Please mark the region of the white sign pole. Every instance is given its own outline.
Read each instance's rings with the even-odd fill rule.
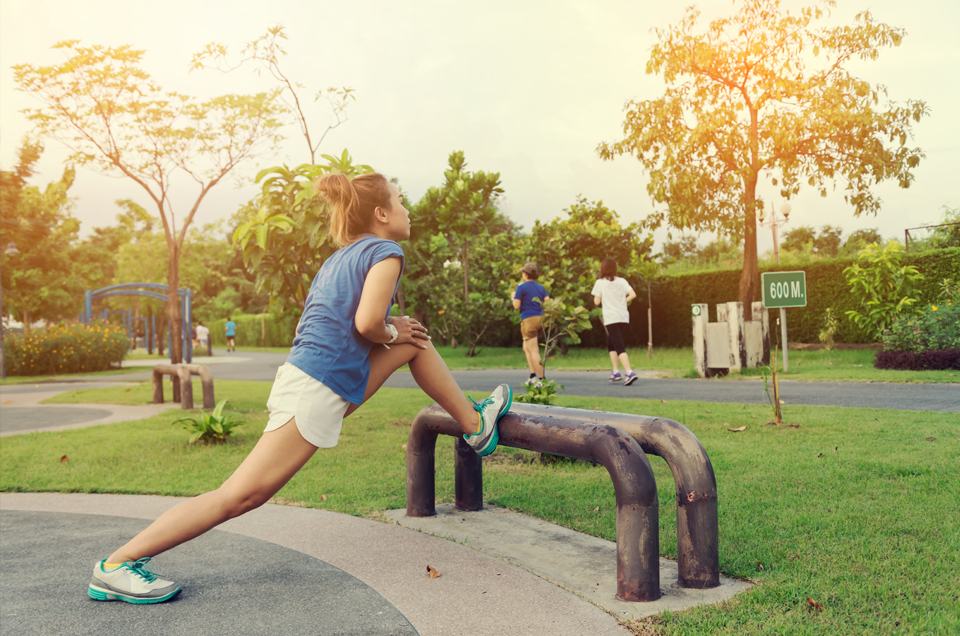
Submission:
[[[781,337],[782,341],[782,352],[784,372],[789,372],[788,361],[788,352],[787,329],[786,308],[782,307],[780,309]]]

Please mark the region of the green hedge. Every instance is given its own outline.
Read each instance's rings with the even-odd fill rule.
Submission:
[[[6,333],[4,339],[4,360],[7,376],[31,376],[89,372],[105,370],[122,361],[130,345],[129,340],[121,327],[98,320],[88,324],[56,325],[41,329]]]
[[[653,291],[653,341],[656,346],[686,347],[692,343],[690,305],[697,303],[709,303],[710,321],[716,320],[716,304],[738,300],[740,270],[715,271],[676,274],[659,280]],[[840,343],[869,343],[871,338],[846,317],[845,311],[859,308],[851,296],[843,270],[853,263],[855,259],[836,259],[821,261],[800,267],[783,267],[764,269],[760,271],[806,271],[808,306],[787,309],[790,342],[816,343],[823,324],[826,309],[832,307],[841,324],[833,339]],[[960,247],[904,255],[903,264],[915,265],[924,276],[919,292],[919,299],[924,303],[935,301],[940,293],[940,282],[947,277],[960,282]],[[635,281],[631,281],[640,296],[630,307],[631,327],[625,335],[628,346],[644,346],[647,341],[647,302],[645,290]],[[756,301],[761,300],[759,286]],[[598,333],[603,334],[602,325]]]
[[[262,346],[263,341],[267,347],[291,347],[299,317],[300,316],[267,314],[241,314],[233,315],[232,319],[237,324],[235,343],[239,346]],[[225,328],[226,318],[205,324],[210,329],[212,342],[216,346],[226,346]],[[261,338],[262,330],[265,335],[265,339]],[[261,316],[263,325],[261,327]]]

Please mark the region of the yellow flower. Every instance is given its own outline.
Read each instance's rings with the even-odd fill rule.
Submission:
[[[933,311],[937,311],[939,309],[935,306],[931,306]]]

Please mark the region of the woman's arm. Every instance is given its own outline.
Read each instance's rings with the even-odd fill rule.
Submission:
[[[398,337],[394,342],[398,344],[413,344],[422,348],[426,348],[425,340],[429,339],[426,328],[415,320],[405,317],[390,317],[385,322],[384,317],[388,312],[401,271],[402,264],[400,257],[390,257],[379,262],[372,267],[366,278],[355,318],[355,326],[361,335],[372,342],[385,344],[390,340],[392,335],[386,326],[388,320],[398,330]]]
[[[628,303],[635,299],[637,296],[636,292],[631,288],[628,292],[626,298],[626,302]]]
[[[600,306],[601,306],[602,299],[601,296],[594,296],[595,305],[599,307]]]

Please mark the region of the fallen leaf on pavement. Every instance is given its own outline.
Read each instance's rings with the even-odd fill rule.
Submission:
[[[746,430],[747,427],[745,425],[740,427],[732,429],[727,429],[731,432],[740,432]]]
[[[61,463],[65,463],[69,462],[69,459],[67,455],[63,455],[62,457],[61,455],[60,461]]]
[[[435,579],[441,576],[441,572],[440,572],[434,568],[433,568],[429,565],[427,565],[427,571],[430,576],[431,579]]]
[[[11,404],[12,402],[12,400],[7,400],[3,401],[3,404]],[[662,403],[662,400],[661,401]]]
[[[781,400],[779,400],[779,402],[781,405],[785,404],[785,401]]]
[[[813,599],[809,597],[805,598],[809,604],[815,609],[819,611],[823,610],[823,606]]]

